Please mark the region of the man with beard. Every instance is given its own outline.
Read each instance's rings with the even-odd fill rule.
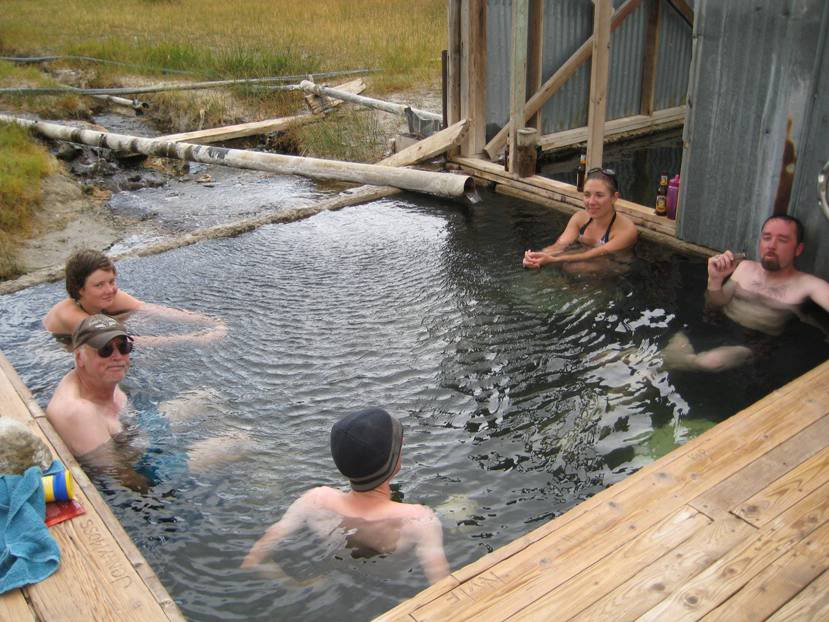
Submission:
[[[800,314],[802,305],[810,301],[829,313],[829,283],[815,276],[797,270],[794,265],[795,258],[804,251],[803,226],[796,218],[786,215],[773,215],[764,222],[759,242],[760,261],[740,260],[729,250],[711,257],[708,262],[707,300],[710,305],[721,308],[726,316],[744,328],[773,336],[780,335],[791,317]],[[686,337],[680,333],[673,338],[665,351],[665,364],[670,369],[691,369],[717,371],[734,367],[748,360],[754,354],[748,346],[724,346],[698,353],[694,352]]]

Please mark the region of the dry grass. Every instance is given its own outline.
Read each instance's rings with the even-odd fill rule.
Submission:
[[[223,0],[125,0],[103,3],[91,0],[4,0],[0,26],[0,49],[21,54],[71,54],[92,56],[153,67],[194,71],[200,76],[225,76],[295,74],[353,68],[376,68],[382,70],[381,88],[406,88],[439,78],[439,58],[446,41],[446,0],[424,0],[404,3],[385,0],[318,0],[314,3],[291,0],[246,0],[240,3]]]

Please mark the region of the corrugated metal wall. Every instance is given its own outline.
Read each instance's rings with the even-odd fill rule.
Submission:
[[[640,111],[642,64],[645,49],[646,3],[642,3],[611,36],[610,74],[608,87],[607,120],[636,115]],[[509,120],[511,67],[510,66],[512,0],[488,0],[487,29],[488,45],[487,68],[487,140]],[[550,77],[593,33],[593,0],[544,0],[543,17],[542,81]],[[662,17],[660,26],[655,106],[657,110],[681,105],[685,100],[691,56],[691,28],[675,10],[662,0]],[[542,108],[542,133],[546,134],[573,128],[586,126],[589,95],[590,65],[587,61]],[[614,0],[614,8],[618,8],[624,0]]]
[[[829,222],[817,206],[818,198],[816,177],[818,172],[829,158],[829,68],[829,10],[824,10],[820,31],[821,37],[816,55],[817,60],[814,72],[816,79],[813,107],[804,120],[804,127],[790,212],[802,221],[806,230],[806,249],[797,264],[802,268],[829,280]]]
[[[826,157],[825,117],[817,110],[811,127],[804,127],[804,120],[812,109],[812,99],[817,89],[819,65],[814,60],[825,55],[821,26],[826,27],[827,0],[699,0],[695,21],[695,46],[689,93],[689,112],[686,122],[678,235],[683,239],[719,249],[746,250],[754,257],[761,223],[771,213],[778,188],[789,118],[792,124],[790,137],[799,156],[809,144],[816,154],[798,162],[795,198],[798,212],[816,195],[807,190],[816,180],[819,156]],[[810,136],[810,132],[819,131],[824,128],[819,136]]]

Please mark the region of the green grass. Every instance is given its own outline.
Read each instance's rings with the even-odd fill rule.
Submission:
[[[8,278],[17,274],[17,267],[13,259],[17,240],[31,231],[33,211],[41,202],[41,179],[54,170],[54,160],[44,148],[33,140],[25,129],[10,124],[0,123],[0,278]]]
[[[385,150],[387,138],[375,115],[364,110],[351,110],[327,115],[322,121],[296,128],[293,133],[295,140],[301,146],[301,155],[357,162],[375,162],[381,159]]]

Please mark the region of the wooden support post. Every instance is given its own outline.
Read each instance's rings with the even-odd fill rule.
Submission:
[[[527,102],[525,108],[525,115],[531,116],[537,112],[547,101],[591,56],[593,44],[592,35],[541,87]],[[505,125],[485,147],[486,153],[492,160],[496,159],[507,140],[509,127]],[[642,0],[628,0],[614,13],[611,24],[611,32],[619,27],[627,16],[631,14],[639,5]]]
[[[642,69],[642,80],[640,104],[640,114],[650,116],[653,112],[653,107],[658,50],[661,15],[660,7],[662,0],[646,0],[648,16],[645,37],[645,51]]]
[[[517,133],[516,147],[512,165],[510,170],[515,172],[518,177],[530,177],[534,175],[536,170],[536,162],[537,158],[536,147],[538,140],[538,130],[535,128],[526,127],[520,129]]]
[[[450,126],[462,119],[460,110],[461,66],[461,0],[448,0],[448,60],[447,83],[447,121]]]
[[[512,52],[511,57],[512,63],[511,78],[510,133],[509,142],[510,150],[508,166],[508,170],[516,172],[516,164],[518,157],[518,130],[523,128],[524,117],[524,109],[526,98],[527,50],[528,28],[528,0],[512,0]]]
[[[462,155],[472,155],[482,152],[485,141],[486,109],[486,26],[487,4],[486,0],[462,0],[461,23],[462,44],[461,49],[461,66],[460,103],[461,117],[469,120],[469,131],[461,149]]]
[[[594,0],[594,27],[589,109],[588,116],[587,168],[601,167],[603,154],[604,127],[606,114],[607,92],[609,64],[611,21],[613,9],[611,0]]]
[[[529,5],[528,47],[527,54],[527,98],[531,97],[541,86],[543,58],[543,0],[530,0]],[[542,129],[541,122],[541,114],[539,110],[530,117],[526,123],[527,127],[534,127],[540,131]]]

